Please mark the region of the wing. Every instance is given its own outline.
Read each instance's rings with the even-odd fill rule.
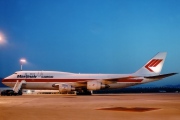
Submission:
[[[101,82],[103,84],[111,84],[119,82],[130,82],[137,83],[135,82],[140,83],[142,81],[143,81],[144,78],[151,79],[161,79],[174,75],[178,73],[167,73],[169,74],[165,74],[153,76],[129,76],[117,78],[102,79],[97,79],[97,81]],[[80,87],[85,86],[87,86],[87,82],[89,81],[93,81],[92,80],[88,80],[86,81],[82,81],[76,82],[76,86]]]
[[[128,76],[126,77],[115,78],[101,79],[97,79],[97,81],[101,82],[103,84],[110,84],[120,82],[138,82],[143,80],[138,78],[140,77],[136,76]],[[80,81],[76,82],[76,86],[79,87],[87,86],[87,82],[90,81],[95,81],[93,80],[87,80],[83,81]]]

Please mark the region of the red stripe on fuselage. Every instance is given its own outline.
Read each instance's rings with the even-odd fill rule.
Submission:
[[[20,83],[22,80],[25,80],[27,82],[76,82],[80,81],[93,80],[93,79],[4,79],[3,82],[17,82],[15,81],[19,80]]]
[[[8,82],[6,83],[11,82],[17,82],[17,80],[20,82],[23,80],[25,80],[27,82],[81,82],[85,81],[83,82],[90,80],[96,80],[98,79],[3,79],[2,83],[3,82]],[[118,80],[116,81],[118,82],[140,82],[144,79],[120,79]]]

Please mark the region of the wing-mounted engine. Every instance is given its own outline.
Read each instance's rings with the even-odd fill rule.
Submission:
[[[65,93],[70,92],[75,90],[76,89],[69,84],[65,84],[61,83],[63,84],[59,84],[59,90],[61,93]]]
[[[62,83],[60,84],[54,84],[53,87],[57,87],[58,85],[59,89],[59,92],[62,93],[67,93],[72,91],[76,91],[74,90],[76,89],[69,84]]]
[[[100,82],[96,80],[92,80],[94,81],[88,81],[87,84],[87,89],[90,90],[98,90],[106,88],[109,88],[109,85],[105,84],[103,84]]]

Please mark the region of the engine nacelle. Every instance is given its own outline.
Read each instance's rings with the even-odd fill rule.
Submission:
[[[110,86],[108,85],[102,84],[102,83],[96,80],[92,81],[88,81],[87,84],[87,89],[90,90],[99,90],[104,88],[108,88]]]
[[[67,93],[75,90],[76,89],[69,84],[67,84],[61,83],[63,84],[59,84],[59,91],[62,93]]]

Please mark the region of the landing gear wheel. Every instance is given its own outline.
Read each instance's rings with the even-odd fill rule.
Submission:
[[[91,95],[93,94],[89,91],[80,91],[82,92],[77,92],[76,95]]]
[[[17,95],[22,95],[22,90],[19,90]]]

